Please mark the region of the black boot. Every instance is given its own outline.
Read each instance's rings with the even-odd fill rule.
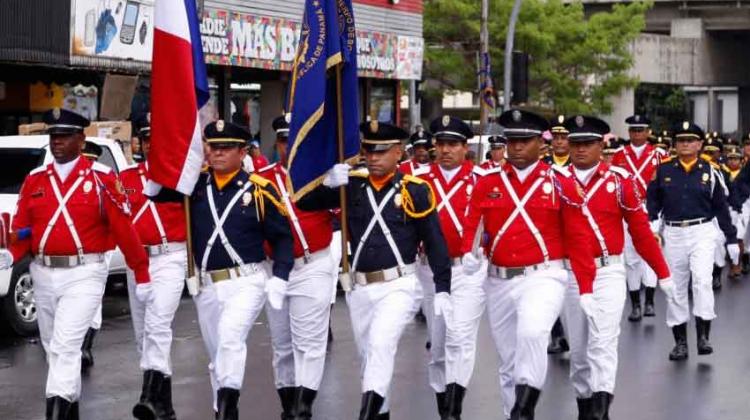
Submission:
[[[592,396],[591,414],[590,419],[593,420],[609,420],[609,408],[613,398],[613,395],[606,392],[595,392]]]
[[[696,317],[695,320],[696,324],[697,340],[697,349],[698,355],[707,355],[713,353],[713,349],[711,343],[709,342],[710,328],[711,321],[703,320],[702,318]]]
[[[238,410],[239,390],[228,388],[220,388],[217,393],[217,405],[218,409],[217,416],[217,420],[239,420]]]
[[[526,385],[516,385],[515,392],[516,400],[511,412],[510,420],[534,420],[534,413],[537,402],[540,395],[540,390]]]
[[[161,419],[164,413],[161,401],[163,397],[162,394],[162,388],[164,380],[164,376],[161,372],[154,370],[145,370],[143,377],[142,392],[138,402],[133,408],[132,413],[135,418],[141,420],[152,420]]]
[[[750,254],[744,252],[741,256],[741,265],[742,269],[741,270],[742,274],[749,274],[750,272]]]
[[[590,420],[592,400],[591,398],[577,398],[578,414],[578,420]]]
[[[655,317],[654,301],[655,287],[645,287],[645,301],[643,315],[645,317]]]
[[[455,383],[451,383],[446,386],[445,401],[445,412],[441,419],[442,420],[461,420],[462,404],[463,398],[464,398],[466,389],[462,386]]]
[[[390,420],[390,416],[389,412],[385,412],[387,413],[382,413],[377,415],[376,420]]]
[[[721,289],[722,285],[721,280],[721,276],[723,268],[716,265],[715,264],[713,269],[712,276],[712,286],[713,290],[717,290]]]
[[[292,411],[293,415],[290,419],[294,420],[310,420],[312,417],[312,406],[318,391],[302,387],[298,387],[295,389],[294,400],[294,405]]]
[[[76,402],[71,403],[70,410],[69,409],[67,420],[80,420],[79,413],[79,404],[76,400]]]
[[[446,392],[442,392],[440,393],[436,393],[436,400],[439,417],[442,419],[445,415],[446,412],[445,407],[446,403],[445,405]]]
[[[359,420],[380,420],[379,412],[384,402],[384,397],[381,396],[373,391],[368,391],[362,395],[361,408],[359,418]]]
[[[94,360],[92,351],[93,341],[98,330],[93,328],[89,328],[84,338],[81,349],[82,353],[81,360],[81,370],[85,372],[94,365]]]
[[[673,349],[669,355],[669,360],[674,361],[678,361],[688,359],[687,335],[687,324],[683,323],[672,327],[672,330],[675,341],[675,345]]]
[[[71,403],[63,398],[58,396],[54,396],[56,397],[47,398],[46,403],[46,420],[67,420],[71,409]]]
[[[293,419],[293,412],[295,400],[295,395],[296,387],[283,387],[283,388],[276,389],[280,399],[282,410],[281,417],[280,415],[281,420],[289,420]]]
[[[552,328],[551,333],[550,341],[548,345],[547,352],[549,354],[557,354],[569,351],[569,346],[565,336],[564,330],[561,322],[559,318],[558,318]]]
[[[641,313],[640,294],[640,290],[636,290],[629,292],[632,307],[630,315],[628,317],[629,322],[637,322],[641,321],[642,314]]]
[[[172,398],[172,384],[171,377],[164,376],[162,385],[161,390],[161,405],[163,410],[164,420],[176,420],[176,414],[173,407]]]

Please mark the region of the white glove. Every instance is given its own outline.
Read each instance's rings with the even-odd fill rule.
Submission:
[[[657,234],[659,234],[661,226],[661,220],[659,219],[657,219],[650,222],[650,226],[652,233]]]
[[[727,247],[727,251],[731,260],[734,265],[738,265],[739,264],[740,252],[739,244],[735,243],[733,244],[728,244]]]
[[[659,281],[659,285],[661,289],[664,293],[667,301],[675,302],[675,287],[674,283],[671,278],[667,278]]]
[[[153,292],[153,287],[151,283],[140,283],[136,285],[135,293],[136,295],[136,300],[144,304],[149,304],[153,301],[154,297]]]
[[[468,275],[476,273],[481,267],[481,262],[473,253],[469,252],[469,253],[464,254],[462,258],[463,268],[464,273]]]
[[[266,283],[265,289],[269,303],[274,310],[278,310],[282,309],[288,286],[288,282],[274,276],[269,280]]]
[[[200,292],[200,282],[197,276],[194,276],[186,278],[186,286],[188,290],[188,293],[193,297],[197,296]]]
[[[11,252],[6,249],[0,249],[0,270],[4,270],[9,269],[12,267],[13,263],[13,256]]]
[[[330,188],[334,188],[349,184],[349,172],[351,169],[351,165],[343,163],[334,165],[327,173],[323,181],[323,185]]]
[[[446,292],[440,292],[435,295],[434,300],[434,316],[438,317],[442,315],[445,320],[446,324],[450,324],[452,322],[453,308],[452,303],[450,299],[450,295]]]
[[[589,293],[580,296],[579,301],[580,306],[585,315],[589,318],[593,318],[594,316],[596,305],[593,294]]]

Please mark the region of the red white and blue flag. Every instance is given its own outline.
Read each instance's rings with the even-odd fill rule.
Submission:
[[[188,195],[192,193],[204,161],[202,142],[202,129],[199,119],[199,110],[209,100],[209,90],[199,28],[199,22],[195,0],[157,0],[155,4],[155,18],[151,86],[151,149],[148,157],[150,178],[155,183]]]

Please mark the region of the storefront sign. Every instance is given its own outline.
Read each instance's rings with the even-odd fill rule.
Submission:
[[[150,62],[152,55],[153,33],[153,0],[132,0],[112,1],[90,0],[72,0],[71,49],[72,55],[81,56],[116,58]]]
[[[204,54],[207,62],[211,64],[238,66],[287,71],[291,70],[299,39],[300,23],[286,19],[262,17],[229,11],[205,9],[203,15],[201,30]],[[357,31],[359,75],[363,77],[395,79],[421,79],[423,53],[423,39],[377,32]]]

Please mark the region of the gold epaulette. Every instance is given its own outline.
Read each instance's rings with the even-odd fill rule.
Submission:
[[[249,175],[250,176],[249,180],[255,184],[256,184],[262,187],[267,187],[270,182],[270,180],[269,180],[254,173]]]
[[[416,219],[423,218],[429,215],[436,207],[436,200],[434,192],[430,184],[419,178],[409,175],[404,175],[402,184],[401,193],[404,212],[409,216]],[[407,188],[407,184],[411,182],[417,185],[426,185],[428,191],[429,207],[424,211],[418,212],[413,201],[413,199]]]
[[[721,169],[720,165],[712,161],[708,161],[708,162],[711,166],[713,168],[718,170]]]
[[[416,177],[412,175],[407,174],[403,176],[403,180],[406,184],[407,183],[411,182],[417,184],[424,184],[427,182],[426,181],[418,177]]]
[[[253,192],[257,208],[259,211],[259,217],[264,220],[265,212],[265,199],[268,199],[277,209],[282,216],[286,217],[288,213],[284,204],[279,201],[268,189],[270,186],[280,197],[280,194],[276,186],[267,179],[253,173],[250,176],[249,180],[259,188],[254,188],[254,192]]]
[[[358,170],[353,170],[349,172],[349,176],[351,176],[361,178],[368,178],[369,174],[369,172],[365,169],[356,169]]]
[[[206,164],[201,167],[201,173],[208,173],[210,168],[208,164]]]
[[[668,163],[674,160],[674,156],[669,156],[662,159],[661,159],[660,163],[665,164],[663,163]]]

